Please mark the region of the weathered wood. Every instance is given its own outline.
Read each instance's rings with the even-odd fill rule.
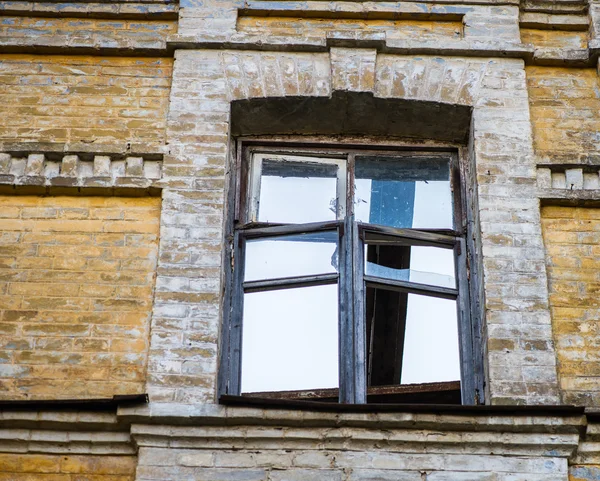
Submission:
[[[363,238],[368,244],[390,244],[403,245],[436,246],[450,248],[456,243],[457,236],[424,231],[425,230],[406,229],[402,229],[359,223],[359,228]]]
[[[329,222],[321,222],[301,224],[275,224],[275,225],[251,223],[239,227],[238,231],[242,232],[245,238],[267,237],[294,234],[299,234],[323,231],[328,230],[335,230],[340,226],[341,222],[339,221],[331,221]],[[255,226],[260,225],[260,227]]]
[[[340,298],[339,313],[339,403],[354,403],[353,369],[354,361],[352,338],[353,322],[352,287],[352,224],[350,216],[345,218],[343,233],[340,240],[340,273],[339,294]]]
[[[364,278],[367,286],[372,286],[378,288],[394,290],[416,294],[455,300],[458,296],[458,290],[447,288],[403,281],[388,279],[365,275]]]
[[[447,382],[395,385],[372,386],[367,389],[367,396],[383,396],[388,395],[392,396],[402,394],[439,393],[446,391],[456,391],[460,390],[460,381],[451,381]],[[337,399],[340,389],[334,388],[329,389],[322,389],[291,391],[261,392],[244,393],[243,397],[270,399],[293,400],[304,400]]]
[[[229,335],[230,341],[229,374],[228,387],[227,392],[231,394],[239,394],[241,391],[241,356],[243,329],[242,319],[243,315],[243,303],[244,299],[242,283],[244,275],[244,257],[243,246],[239,245],[244,242],[239,232],[236,232],[234,238],[234,250],[235,256],[232,262],[233,275],[234,277],[232,311],[230,325],[230,333]]]
[[[300,276],[253,281],[247,281],[243,282],[243,289],[245,293],[259,292],[297,288],[314,286],[319,285],[327,285],[337,283],[339,277],[338,273],[332,273],[330,274],[324,274],[305,276]]]
[[[366,355],[366,324],[365,301],[364,262],[364,246],[359,237],[359,230],[356,223],[352,221],[352,242],[353,254],[352,259],[353,281],[353,293],[354,297],[353,306],[353,347],[355,362],[354,366],[353,379],[355,393],[354,400],[355,403],[367,403],[366,389],[367,385],[366,372],[367,368]]]

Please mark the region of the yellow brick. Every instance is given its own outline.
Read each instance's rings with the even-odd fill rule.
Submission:
[[[2,380],[0,399],[20,399],[27,393],[29,399],[45,398],[109,397],[115,394],[127,394],[143,392],[152,300],[152,288],[156,265],[160,203],[158,198],[0,196],[0,210],[12,208],[27,210],[26,218],[0,218],[1,259],[7,273],[0,288],[0,334],[8,336],[18,349],[11,350],[12,362],[29,368],[28,374],[13,380]],[[112,219],[117,211],[122,220],[129,211],[135,214],[117,224]],[[85,218],[92,210],[98,219]],[[113,249],[117,258],[107,258]],[[124,332],[135,333],[124,339]]]
[[[551,308],[553,334],[557,352],[558,368],[565,399],[580,388],[577,379],[583,377],[590,380],[596,379],[596,387],[591,387],[592,383],[586,388],[589,392],[600,391],[600,363],[573,361],[573,353],[577,353],[577,359],[585,359],[587,350],[591,350],[595,353],[597,346],[596,332],[600,333],[600,296],[600,284],[598,256],[600,249],[593,240],[600,241],[600,232],[594,232],[600,212],[600,208],[546,207],[542,209],[542,226],[547,258],[549,281],[549,297]],[[590,245],[581,244],[582,240],[586,240]]]
[[[60,471],[62,473],[86,474],[85,473],[100,475],[104,474],[108,475],[112,474],[129,475],[134,475],[137,460],[133,457],[121,456],[63,456],[61,460]]]
[[[569,31],[549,30],[527,29],[521,29],[520,32],[522,43],[530,43],[537,47],[572,48],[586,48],[588,36],[586,31]]]
[[[0,467],[2,471],[16,473],[56,473],[60,472],[60,457],[55,456],[37,455],[29,454],[31,455],[6,454],[0,453]]]
[[[135,129],[126,128],[132,116],[119,108],[107,109],[104,103],[89,102],[88,97],[104,98],[110,106],[112,99],[125,98],[135,107],[147,99],[156,98],[167,99],[173,62],[171,58],[117,58],[74,56],[31,56],[1,55],[0,59],[7,70],[13,68],[13,75],[3,75],[4,94],[12,99],[8,109],[4,108],[0,116],[11,120],[12,125],[27,125],[18,131],[7,129],[0,131],[0,140],[19,137],[25,141],[41,142],[56,141],[93,141],[116,142],[121,146],[137,137]],[[167,103],[144,102],[144,108],[139,111],[138,117],[155,119],[155,128],[145,133],[149,141],[159,144],[163,142],[166,121]],[[113,25],[112,21],[80,20],[87,25]],[[164,25],[164,35],[174,22],[149,22],[153,25]],[[149,86],[143,90],[132,87],[145,84]],[[110,121],[102,124],[96,121],[101,117]],[[55,25],[63,24],[67,19],[59,19]],[[112,35],[114,29],[107,29],[105,34]],[[144,30],[144,26],[133,24],[138,29]],[[43,105],[36,100],[41,98],[45,100]],[[108,124],[113,128],[104,128]]]

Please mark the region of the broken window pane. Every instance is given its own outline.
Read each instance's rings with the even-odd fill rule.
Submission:
[[[338,251],[337,247],[338,239],[337,231],[325,231],[321,232],[254,239],[246,241],[245,270],[245,281],[333,273],[338,270]]]
[[[456,301],[371,287],[366,288],[366,310],[368,377],[368,386],[439,382],[460,380],[460,368],[458,338]]]
[[[436,158],[429,159],[404,157],[400,159],[391,157],[361,156],[356,158],[354,206],[357,221],[401,228],[453,228],[453,211],[450,181],[450,169],[448,159]]]
[[[338,289],[336,284],[301,288],[251,293],[244,294],[243,340],[242,345],[242,377],[241,382],[242,392],[253,392],[332,388],[338,387]]]
[[[367,245],[365,251],[365,274],[370,276],[449,288],[456,288],[455,273],[455,259],[453,250],[449,249],[425,246],[393,245]]]
[[[261,222],[282,223],[305,223],[332,220],[337,219],[337,184],[338,166],[330,163],[302,162],[264,159],[262,165],[257,221]]]

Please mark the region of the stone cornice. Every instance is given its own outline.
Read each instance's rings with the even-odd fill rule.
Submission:
[[[119,407],[118,412],[46,411],[0,411],[0,452],[19,453],[134,454],[138,447],[151,447],[231,449],[311,449],[318,448],[336,451],[369,450],[412,453],[440,453],[455,454],[468,453],[523,456],[562,457],[573,463],[600,463],[600,427],[592,419],[586,420],[586,415],[495,414],[491,412],[479,415],[419,413],[414,412],[340,413],[295,410],[230,407],[219,405],[153,404],[136,407]]]
[[[408,411],[390,412],[321,412],[312,410],[268,409],[229,406],[210,404],[197,406],[183,404],[161,403],[151,403],[141,407],[121,407],[118,411],[119,419],[134,424],[165,424],[193,426],[235,426],[239,425],[265,427],[269,426],[313,428],[357,428],[386,430],[391,429],[417,429],[450,431],[572,434],[583,432],[586,423],[585,416],[573,413],[569,415],[532,413],[523,412],[515,414],[481,410],[481,414],[474,414],[470,411],[441,414],[429,412],[412,412]]]
[[[269,449],[314,449],[315,445],[327,450],[383,450],[393,452],[455,453],[458,445],[460,452],[517,456],[529,455],[570,457],[576,449],[586,419],[582,416],[562,416],[461,415],[414,413],[328,413],[309,411],[270,410],[216,406],[181,407],[151,405],[141,409],[123,408],[119,415],[132,421],[131,434],[137,445],[143,447],[154,446],[180,448]],[[179,421],[180,425],[146,424],[160,419],[160,423]]]

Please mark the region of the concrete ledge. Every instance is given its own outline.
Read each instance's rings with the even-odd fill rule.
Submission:
[[[118,411],[118,419],[135,424],[164,424],[194,426],[260,426],[340,428],[344,427],[361,428],[371,428],[379,430],[394,429],[441,429],[449,431],[493,432],[574,434],[583,432],[586,422],[582,407],[581,414],[561,415],[517,415],[494,413],[469,414],[468,416],[451,414],[416,413],[400,409],[396,412],[360,413],[319,412],[310,410],[270,409],[226,406],[213,404],[195,406],[191,405],[171,403],[151,403],[145,406],[135,407],[121,407]]]

